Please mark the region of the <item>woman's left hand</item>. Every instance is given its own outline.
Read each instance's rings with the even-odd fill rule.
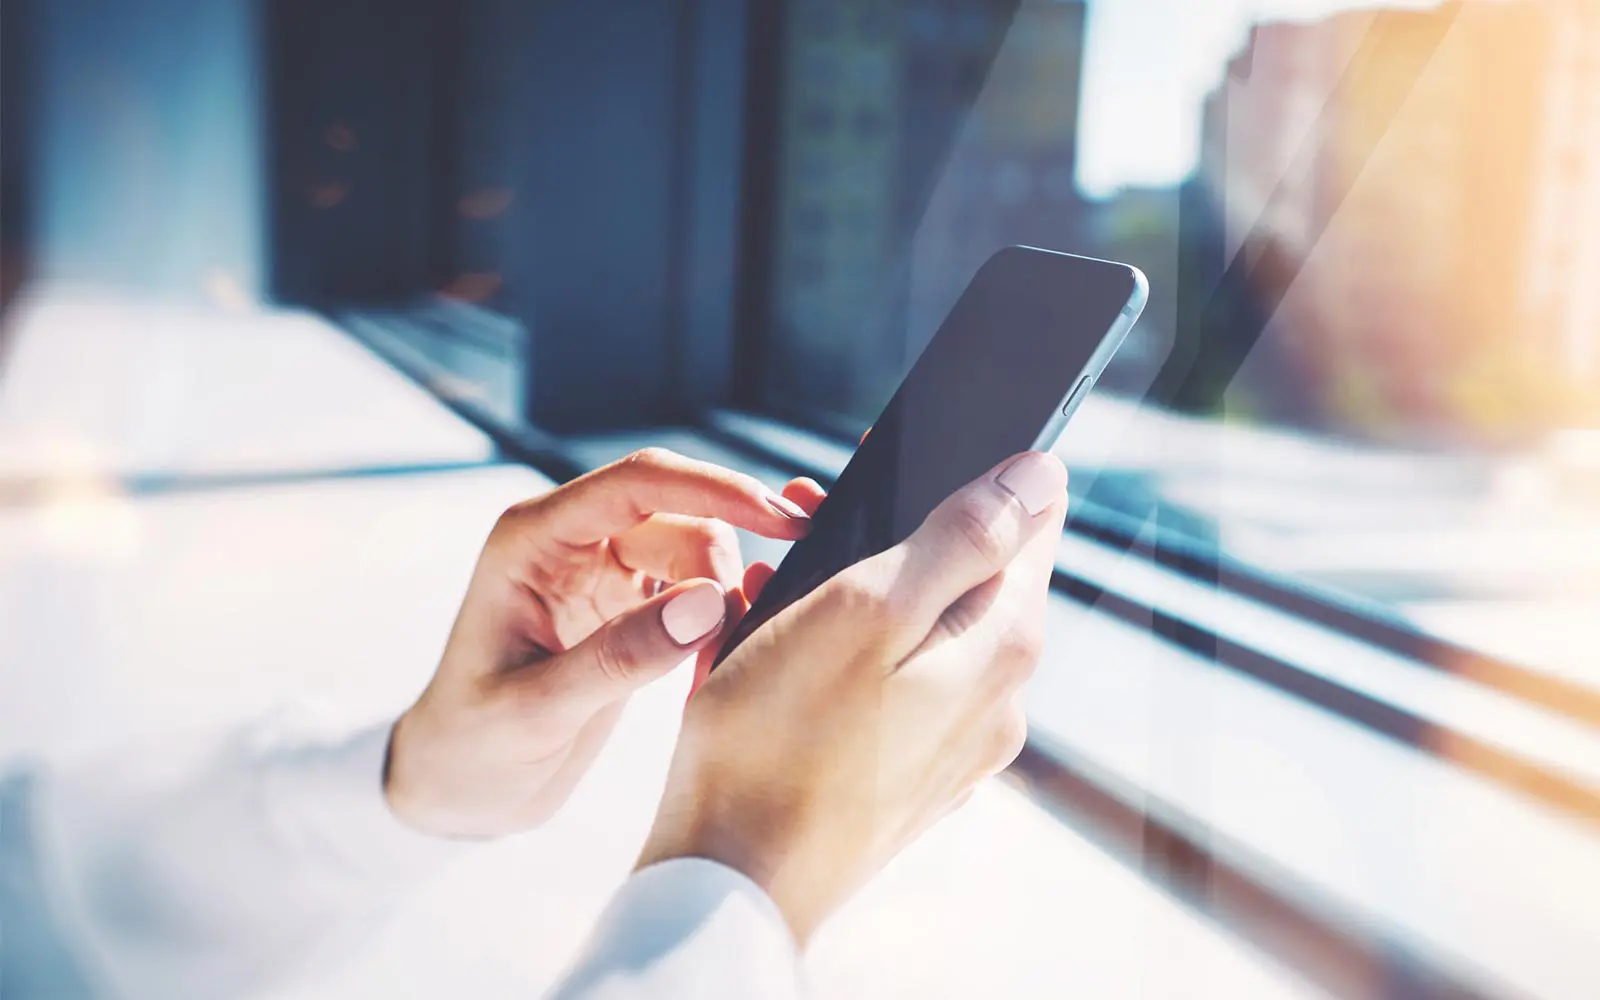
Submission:
[[[631,692],[698,653],[704,673],[720,635],[745,606],[740,587],[745,571],[732,525],[775,539],[803,538],[823,493],[811,479],[796,479],[776,496],[751,477],[658,449],[646,449],[505,511],[485,544],[437,672],[425,692],[394,726],[384,791],[399,818],[422,831],[454,837],[492,837],[539,824],[559,808],[598,753]]]

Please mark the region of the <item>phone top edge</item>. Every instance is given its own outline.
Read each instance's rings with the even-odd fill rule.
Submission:
[[[1150,288],[1148,278],[1141,269],[1136,266],[1127,264],[1120,264],[1132,273],[1135,285],[1133,293],[1124,308],[1122,313],[1131,316],[1135,323],[1148,303]]]
[[[1119,261],[1022,244],[1013,244],[999,250],[989,257],[991,261],[1004,255],[1010,251],[1022,251],[1067,258],[1082,262],[1104,265],[1118,269],[1128,274],[1133,286],[1125,310],[1137,319],[1147,304],[1149,293],[1149,279],[1139,267]]]
[[[993,256],[997,256],[1012,250],[1019,250],[1070,258],[1081,261],[1113,266],[1134,273],[1136,282],[1147,284],[1142,271],[1134,266],[1121,261],[1024,244],[1012,244],[997,250]]]

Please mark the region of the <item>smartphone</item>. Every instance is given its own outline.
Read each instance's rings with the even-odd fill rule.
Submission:
[[[809,535],[794,544],[757,601],[724,645],[717,663],[768,620],[844,568],[887,549],[907,538],[939,503],[1013,453],[1050,449],[1140,315],[1149,293],[1145,276],[1133,266],[1028,247],[1009,247],[998,252],[982,266],[899,387],[817,511]]]

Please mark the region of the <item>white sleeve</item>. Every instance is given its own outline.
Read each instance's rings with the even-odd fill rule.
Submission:
[[[609,906],[586,952],[548,1000],[681,1000],[732,997],[791,1000],[804,993],[798,948],[777,907],[758,886],[736,871],[708,860],[689,858],[662,862],[639,871],[623,886]]]
[[[287,979],[347,953],[378,926],[411,887],[463,847],[421,835],[395,820],[384,801],[381,784],[390,727],[384,724],[333,737],[284,726],[182,751],[130,753],[36,778],[27,812],[42,906],[97,995],[124,998],[241,995]]]

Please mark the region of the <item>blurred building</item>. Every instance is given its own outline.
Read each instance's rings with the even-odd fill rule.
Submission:
[[[1600,264],[1600,7],[1587,0],[1568,0],[1553,5],[1544,127],[1539,138],[1530,260],[1544,263],[1528,276],[1527,305],[1533,315],[1543,317],[1554,348],[1568,370],[1589,385],[1600,383]]]
[[[30,41],[28,35],[32,0],[13,1],[0,6],[0,366],[4,363],[8,325],[3,322],[8,305],[22,285],[27,268],[28,218],[27,178],[32,124],[24,99]]]
[[[796,335],[783,338],[790,352],[768,371],[780,386],[787,376],[828,387],[827,397],[843,400],[851,391],[837,358],[858,358],[884,339],[875,327],[885,322],[878,296],[882,271],[895,246],[901,202],[901,159],[906,53],[897,0],[854,0],[840,3],[791,5],[786,29],[789,39],[777,172],[783,192],[777,206],[773,306],[777,323]]]
[[[1171,349],[1176,323],[1177,290],[1179,282],[1179,237],[1184,191],[1181,187],[1125,187],[1107,199],[1091,204],[1086,225],[1093,254],[1139,266],[1150,282],[1150,296],[1140,319],[1097,382],[1098,387],[1126,393],[1142,392]]]
[[[1269,240],[1294,263],[1277,323],[1299,380],[1316,388],[1323,410],[1338,424],[1387,436],[1496,438],[1521,434],[1561,417],[1570,376],[1593,371],[1599,346],[1593,288],[1580,275],[1597,273],[1594,204],[1600,193],[1600,115],[1594,65],[1600,43],[1592,12],[1576,0],[1513,3],[1469,0],[1432,9],[1349,13],[1315,23],[1259,25],[1207,108],[1201,175],[1224,219],[1226,254],[1236,253],[1248,234]]]
[[[910,307],[906,341],[907,359],[920,351],[983,262],[999,248],[1017,244],[1082,251],[1089,211],[1076,186],[1078,124],[1085,39],[1085,5],[1054,0],[1029,0],[1016,6],[1001,46],[986,66],[973,66],[968,78],[952,80],[956,88],[975,88],[976,97],[946,157],[930,161],[942,167],[910,219],[916,226],[910,264]],[[937,48],[925,47],[918,52],[929,79],[952,63]],[[970,27],[956,33],[954,44],[974,45],[977,35]],[[930,160],[914,152],[908,170]],[[942,5],[958,11],[970,5]]]
[[[1084,32],[1083,3],[1045,1],[961,3],[946,0],[838,0],[791,6],[787,22],[789,62],[782,75],[784,117],[779,128],[777,234],[773,303],[785,357],[769,359],[769,376],[781,396],[785,381],[803,382],[810,399],[822,394],[838,412],[875,413],[915,352],[982,261],[995,249],[1016,241],[1070,247],[1082,209],[1073,180]]]

